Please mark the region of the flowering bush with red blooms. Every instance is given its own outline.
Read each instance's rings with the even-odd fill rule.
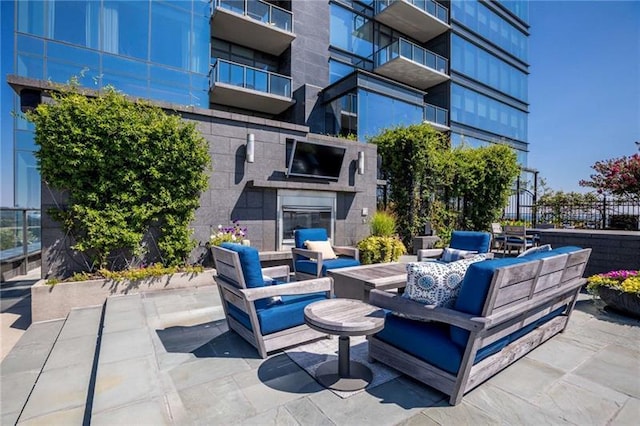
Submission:
[[[597,162],[591,167],[598,173],[590,175],[591,180],[582,180],[578,183],[582,186],[595,188],[600,193],[607,193],[618,196],[630,198],[636,200],[640,200],[640,154],[635,154],[629,157],[624,156],[620,158]]]

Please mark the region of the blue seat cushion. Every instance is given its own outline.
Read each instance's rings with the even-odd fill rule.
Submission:
[[[449,326],[440,323],[416,321],[399,317],[390,313],[386,316],[384,329],[375,335],[380,340],[452,374],[457,374],[464,354],[464,349],[455,344],[449,337]],[[476,353],[475,363],[503,349],[509,342],[508,336],[480,350]]]
[[[495,270],[502,267],[530,262],[530,258],[503,258],[474,263],[470,265],[461,284],[459,294],[452,309],[462,312],[475,315],[481,315]],[[450,333],[453,341],[462,347],[466,346],[469,335],[468,331],[455,326],[450,326]]]
[[[301,229],[295,230],[294,234],[295,248],[306,248],[304,242],[308,240],[313,241],[327,241],[328,237],[326,229],[322,228],[311,228],[307,229]]]
[[[309,304],[313,302],[326,299],[327,297],[325,292],[319,292],[300,295],[284,295],[281,302],[270,306],[266,308],[256,310],[262,336],[304,324],[304,308]],[[246,329],[253,330],[249,317],[246,313],[237,308],[233,304],[227,303],[228,314],[243,325]]]
[[[452,374],[458,373],[464,352],[464,348],[456,344],[449,336],[449,327],[441,323],[416,321],[399,317],[389,312],[386,317],[384,329],[375,335],[378,339]],[[536,328],[564,312],[566,306],[557,309],[529,325],[478,350],[474,360],[474,364],[500,351],[510,343],[522,337]]]
[[[480,253],[488,253],[491,239],[491,234],[486,232],[470,231],[454,231],[453,230],[449,247],[462,250],[473,251]]]
[[[340,257],[336,259],[323,260],[323,264],[322,271],[320,276],[325,276],[327,270],[354,266],[359,266],[360,262],[356,259],[348,257]],[[318,264],[316,261],[302,259],[295,261],[295,271],[317,276],[317,268]]]
[[[525,243],[522,238],[512,237],[506,237],[506,242],[510,244],[519,244],[524,245]],[[533,245],[534,239],[535,238],[526,238],[526,245]]]

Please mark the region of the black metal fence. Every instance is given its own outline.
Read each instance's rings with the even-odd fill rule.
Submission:
[[[541,225],[552,224],[556,227],[593,229],[640,230],[640,201],[624,201],[603,197],[592,203],[567,204],[554,203],[546,204],[538,202],[532,192],[525,190],[511,195],[510,201],[503,214],[503,220],[521,221],[534,227]]]

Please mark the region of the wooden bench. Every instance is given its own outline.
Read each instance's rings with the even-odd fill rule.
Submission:
[[[526,257],[489,260],[472,264],[465,275],[460,292],[453,309],[424,305],[402,297],[377,290],[370,291],[370,303],[389,310],[424,320],[418,321],[400,317],[392,313],[387,314],[385,327],[381,332],[369,337],[369,356],[449,395],[451,405],[459,404],[465,394],[565,328],[581,287],[587,282],[582,276],[592,250],[573,247],[563,247],[543,253],[535,253]]]

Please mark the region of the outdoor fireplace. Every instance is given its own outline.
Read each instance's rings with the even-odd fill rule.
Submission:
[[[336,212],[336,193],[332,192],[297,190],[279,190],[277,195],[278,227],[278,250],[287,250],[294,246],[294,238],[293,233],[295,229],[316,228],[326,228],[329,238],[333,238],[335,226]]]

